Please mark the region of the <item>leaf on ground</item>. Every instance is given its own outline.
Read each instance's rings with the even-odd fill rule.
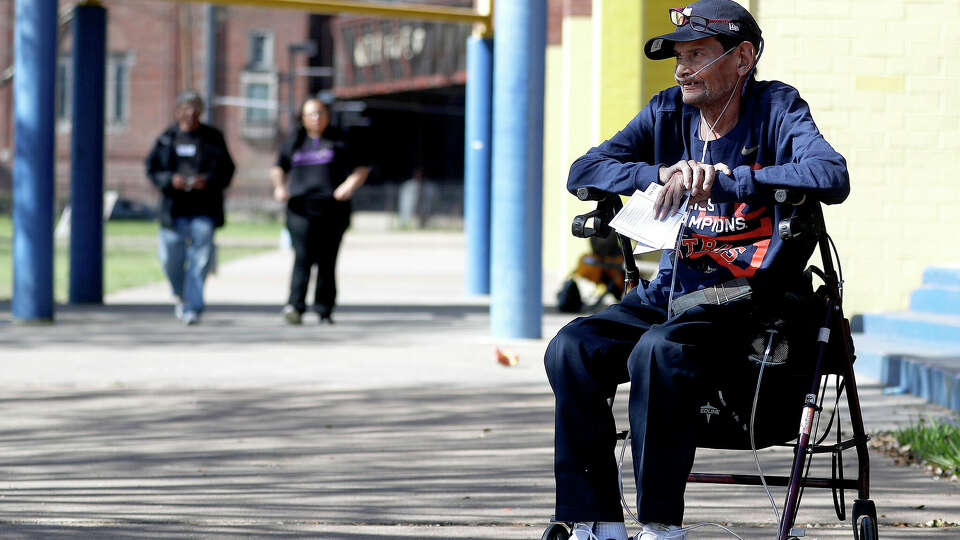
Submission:
[[[495,347],[495,355],[496,361],[500,364],[509,367],[517,366],[519,360],[517,355],[508,349],[500,349],[499,347]]]

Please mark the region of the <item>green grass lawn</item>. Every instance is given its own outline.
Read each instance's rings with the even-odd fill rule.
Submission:
[[[112,221],[106,223],[104,233],[104,288],[105,294],[122,289],[162,280],[164,276],[156,256],[158,223],[154,221]],[[283,226],[282,222],[256,222],[232,220],[228,218],[227,225],[217,231],[218,259],[220,264],[243,257],[274,249],[278,246]],[[0,299],[9,299],[12,291],[12,222],[9,215],[0,216]],[[65,302],[68,295],[69,267],[69,247],[67,242],[58,240],[56,244],[54,263],[54,295],[57,302]]]

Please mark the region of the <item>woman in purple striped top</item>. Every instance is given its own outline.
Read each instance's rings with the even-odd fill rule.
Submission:
[[[351,199],[355,191],[365,182],[370,170],[351,149],[344,137],[330,125],[328,106],[317,99],[308,99],[301,108],[301,126],[290,140],[282,147],[276,163],[270,172],[274,199],[287,202],[286,223],[295,253],[288,301],[283,310],[284,320],[290,324],[301,324],[303,314],[306,310],[306,295],[311,271],[314,265],[318,268],[312,309],[318,314],[320,322],[331,324],[336,295],[335,270],[336,260],[343,234],[350,223]]]

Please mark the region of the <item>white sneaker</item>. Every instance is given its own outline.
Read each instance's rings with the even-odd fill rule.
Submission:
[[[682,540],[686,539],[686,531],[675,525],[666,525],[652,522],[650,523],[642,524],[642,530],[634,538],[634,540]]]
[[[597,536],[593,532],[593,522],[583,522],[581,523],[575,523],[571,531],[571,535],[568,540],[599,540]]]
[[[199,323],[199,314],[194,311],[185,311],[183,314],[182,321],[184,325],[190,326],[195,325]]]
[[[184,315],[184,305],[181,300],[177,299],[174,306],[174,312],[175,316],[178,320],[182,320]]]
[[[291,305],[286,305],[283,309],[282,313],[284,319],[286,323],[293,325],[300,325],[302,322],[302,314]]]

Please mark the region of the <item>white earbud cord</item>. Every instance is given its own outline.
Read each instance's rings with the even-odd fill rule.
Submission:
[[[719,138],[715,130],[716,126],[722,118],[733,98],[742,79],[742,75],[738,75],[738,79],[733,90],[717,118],[709,128],[709,132],[713,135],[715,139]],[[704,136],[704,145],[701,158],[701,162],[705,163],[709,140]]]
[[[673,317],[672,306],[672,302],[674,297],[676,277],[677,273],[680,254],[680,241],[684,234],[689,215],[689,210],[688,205],[684,204],[684,218],[679,229],[674,251],[674,257],[670,289],[668,298],[667,311],[667,316],[668,320]],[[743,75],[739,75],[736,83],[719,115],[710,128],[710,132],[716,137],[715,128],[724,115],[736,92]],[[691,75],[683,79],[687,79],[702,71],[734,49],[732,47],[730,50],[701,68]],[[701,159],[701,163],[705,163],[708,146],[709,141],[704,136],[704,144]]]
[[[675,80],[679,85],[684,81],[694,77],[737,48],[738,47],[732,47],[721,55],[695,71],[692,74],[680,77],[675,74]]]
[[[766,347],[761,362],[757,384],[751,410],[749,430],[749,435],[752,452],[762,485],[772,507],[779,530],[781,523],[781,516],[778,509],[766,480],[760,461],[758,451],[755,440],[755,425],[756,413],[763,373],[771,352],[774,336],[777,330],[768,330],[769,335]]]
[[[763,486],[772,504],[775,515],[779,525],[779,513],[769,489],[766,484],[753,436],[753,424],[759,392],[759,387],[762,380],[763,370],[770,353],[773,337],[771,333],[761,364],[756,395],[755,393],[751,415],[750,436],[752,448]],[[640,523],[639,518],[632,512],[624,494],[622,478],[622,466],[626,448],[630,439],[628,430],[619,454],[618,465],[618,474],[621,502],[628,515],[636,522]],[[672,317],[672,302],[674,293],[679,255],[679,241],[682,237],[686,226],[687,219],[685,218],[678,233],[677,246],[674,251],[673,274],[671,280],[670,294],[668,298],[667,315],[668,319]],[[675,532],[684,533],[701,527],[710,526],[719,528],[736,538],[743,540],[743,538],[725,526],[714,523],[704,522],[681,528]],[[715,128],[725,113],[743,76],[739,75],[735,86],[723,108],[714,123],[710,128],[710,132],[716,137]],[[731,49],[691,74],[682,78],[686,80],[695,76],[731,52],[735,48]],[[708,145],[709,141],[705,140],[700,162],[705,162]],[[675,75],[675,79],[678,84],[682,84],[681,79]],[[689,209],[685,208],[684,212],[688,215]]]

